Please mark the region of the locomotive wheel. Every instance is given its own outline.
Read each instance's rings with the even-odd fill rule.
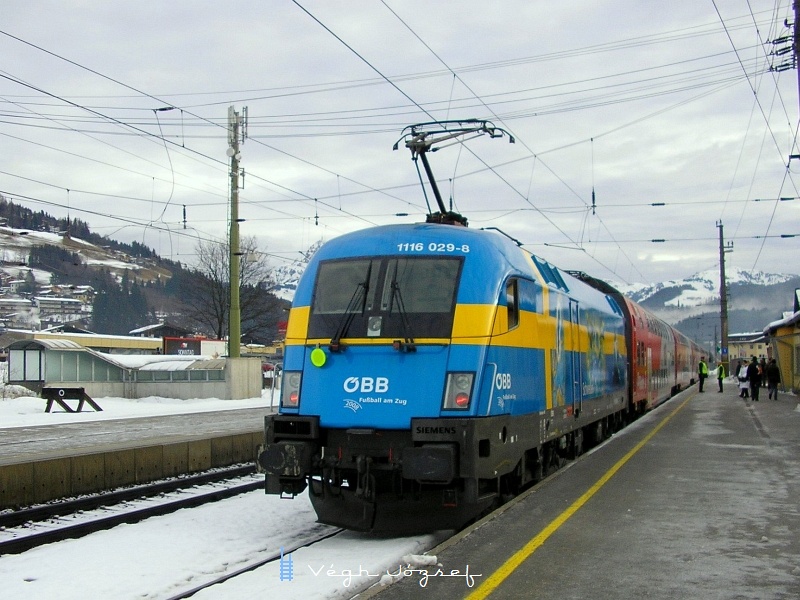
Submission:
[[[549,476],[551,472],[551,464],[552,458],[551,453],[551,449],[549,444],[545,444],[542,448],[540,460],[541,466],[541,478],[543,479]]]
[[[582,454],[583,454],[584,438],[582,429],[579,429],[572,434],[571,435],[571,442],[568,457],[569,458],[574,460]]]
[[[559,455],[556,445],[557,442],[551,442],[544,445],[542,449],[542,457],[541,461],[542,467],[542,478],[545,478],[563,466],[567,461]]]
[[[605,438],[605,429],[604,425],[603,420],[601,420],[587,427],[587,436],[592,447],[601,443]]]
[[[503,504],[507,503],[519,494],[522,484],[522,462],[520,461],[512,472],[501,477],[500,484],[500,503]]]

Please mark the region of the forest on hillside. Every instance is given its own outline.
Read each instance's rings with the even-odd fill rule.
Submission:
[[[203,268],[189,269],[177,262],[161,258],[150,248],[137,242],[125,243],[92,233],[87,223],[78,219],[58,219],[42,211],[35,211],[11,202],[0,196],[0,223],[10,228],[53,232],[86,241],[99,247],[124,253],[132,257],[147,259],[171,276],[145,281],[137,280],[134,269],[124,271],[121,277],[112,273],[108,268],[88,266],[78,253],[57,245],[34,246],[30,250],[26,266],[51,273],[50,284],[62,286],[91,286],[95,291],[91,323],[81,324],[99,334],[124,335],[135,329],[166,319],[193,332],[214,338],[226,335],[229,297],[229,288],[224,269],[209,263]],[[259,275],[260,279],[240,282],[243,342],[271,344],[277,337],[278,322],[287,318],[284,310],[289,304],[272,295],[268,286],[269,273],[265,269]],[[40,286],[30,273],[18,290],[23,295],[36,296]],[[213,260],[226,260],[226,251],[213,254]]]
[[[59,219],[48,214],[43,211],[35,211],[12,202],[0,195],[0,217],[8,227],[35,231],[66,232],[72,237],[81,239],[93,244],[121,251],[135,257],[148,258],[158,258],[155,252],[150,248],[135,241],[130,243],[120,242],[107,237],[92,233],[87,223],[76,218],[68,219]]]

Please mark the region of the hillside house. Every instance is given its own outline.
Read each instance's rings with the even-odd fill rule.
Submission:
[[[4,327],[25,327],[29,325],[34,318],[34,311],[35,307],[33,301],[29,299],[6,297],[0,297],[0,320]]]
[[[58,296],[37,296],[33,298],[35,304],[39,309],[40,319],[47,319],[54,316],[58,316],[67,321],[77,320],[91,312],[91,307],[84,305],[84,303],[77,299]]]

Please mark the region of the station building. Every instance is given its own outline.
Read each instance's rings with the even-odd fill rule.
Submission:
[[[749,362],[753,356],[759,359],[763,358],[767,359],[769,343],[766,335],[762,332],[754,332],[752,333],[741,333],[729,334],[728,339],[729,359],[732,363],[738,360]]]
[[[776,359],[781,372],[781,384],[784,390],[790,390],[796,394],[800,394],[800,290],[795,290],[793,312],[782,319],[771,323],[765,328],[763,334],[769,340],[772,357]]]
[[[70,339],[20,339],[8,345],[8,383],[21,385],[38,392],[47,387],[80,387],[91,397],[141,398],[151,396],[183,399],[202,398],[241,399],[260,397],[262,384],[261,361],[256,358],[214,358],[190,355],[133,354],[111,354],[84,347]]]

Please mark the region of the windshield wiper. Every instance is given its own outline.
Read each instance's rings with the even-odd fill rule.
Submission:
[[[398,312],[401,318],[401,327],[404,341],[396,340],[392,343],[395,350],[411,352],[416,352],[416,346],[411,332],[411,328],[407,312],[405,308],[400,287],[395,277],[391,283],[391,294],[389,307],[391,311],[396,299]]]
[[[363,314],[366,304],[367,295],[371,273],[372,265],[370,264],[364,281],[357,284],[352,296],[329,344],[329,348],[331,352],[337,352],[342,351],[341,338],[345,336],[356,314],[359,313]],[[356,307],[360,305],[360,309],[356,311]]]

